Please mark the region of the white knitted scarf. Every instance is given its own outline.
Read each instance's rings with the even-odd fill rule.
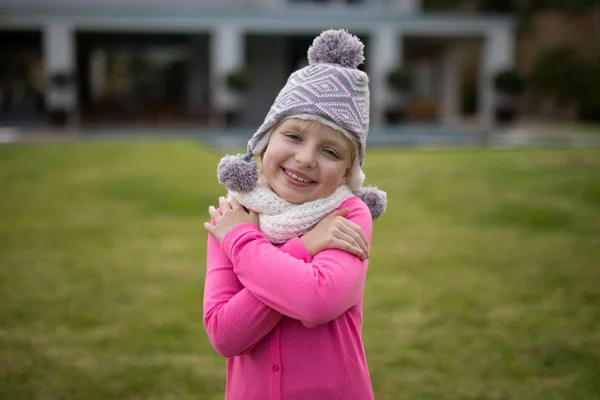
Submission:
[[[340,186],[333,194],[326,198],[299,204],[290,203],[279,196],[269,187],[260,183],[249,193],[229,192],[229,198],[234,197],[245,207],[259,214],[259,227],[261,231],[271,243],[276,244],[284,243],[295,237],[303,235],[312,229],[319,221],[338,208],[344,200],[353,195],[349,188],[345,185]]]

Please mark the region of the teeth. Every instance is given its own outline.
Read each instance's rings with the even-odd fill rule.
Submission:
[[[310,181],[304,179],[286,170],[284,171],[293,178],[301,182],[308,183],[310,183]]]

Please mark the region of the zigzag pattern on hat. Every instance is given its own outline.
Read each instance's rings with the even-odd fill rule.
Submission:
[[[331,64],[316,64],[301,69],[292,74],[284,87],[280,92],[261,126],[248,144],[248,148],[251,152],[264,134],[279,122],[289,116],[299,114],[314,114],[331,121],[347,131],[354,136],[360,147],[359,154],[361,161],[364,157],[364,147],[369,125],[369,98],[368,79],[365,73],[353,68],[346,68]]]

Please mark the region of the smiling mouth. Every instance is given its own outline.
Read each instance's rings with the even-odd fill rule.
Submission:
[[[288,176],[297,181],[303,183],[308,184],[315,183],[315,181],[312,181],[299,176],[289,171],[282,167],[282,169]]]

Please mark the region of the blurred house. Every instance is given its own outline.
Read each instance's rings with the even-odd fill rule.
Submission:
[[[402,65],[412,73],[413,83],[409,96],[413,112],[450,125],[459,120],[461,91],[459,45],[471,42],[480,43],[478,99],[479,121],[484,125],[491,124],[495,99],[492,87],[494,73],[514,65],[514,25],[510,18],[483,15],[431,14],[422,12],[420,0],[172,0],[168,2],[161,0],[3,0],[0,5],[0,119],[42,118],[48,110],[59,108],[75,110],[83,123],[120,120],[144,124],[154,120],[210,124],[213,117],[235,109],[243,126],[259,124],[291,72],[306,63],[306,51],[315,35],[328,28],[344,28],[359,36],[366,44],[366,63],[362,66],[371,78],[372,124],[384,123],[386,111],[397,106],[397,98],[387,83],[387,75],[392,69]],[[250,79],[249,90],[240,98],[226,84],[227,73],[242,69]],[[48,80],[57,76],[72,77],[72,84],[63,84],[60,92]]]

